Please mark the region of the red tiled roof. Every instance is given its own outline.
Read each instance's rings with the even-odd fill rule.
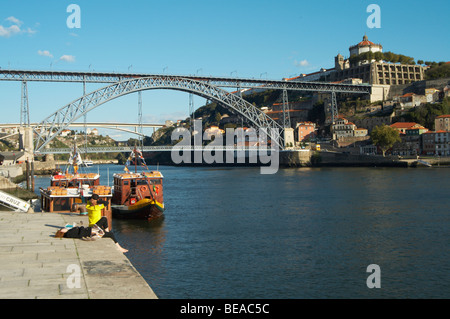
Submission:
[[[414,122],[397,122],[391,125],[390,126],[390,127],[395,128],[410,128],[418,124]]]
[[[369,46],[374,45],[374,43],[370,41],[366,40],[367,41],[360,41],[362,42],[358,43],[358,46]]]
[[[435,118],[450,118],[450,115],[440,115],[442,116],[438,116]]]

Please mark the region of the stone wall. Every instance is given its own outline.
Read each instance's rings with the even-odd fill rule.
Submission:
[[[298,150],[294,151],[281,151],[280,154],[280,166],[287,167],[299,167],[310,166],[311,164],[311,151],[309,150]]]
[[[11,182],[8,178],[1,176],[0,177],[0,189],[12,189],[17,187],[17,185]]]
[[[402,162],[395,158],[384,157],[380,156],[362,155],[357,155],[348,153],[330,152],[320,152],[317,160],[316,158],[315,166],[344,166],[367,167],[373,167],[377,166],[384,167],[407,167],[407,164]]]
[[[8,178],[15,178],[15,177],[23,175],[23,170],[21,166],[22,165],[9,165],[7,166],[0,166],[0,176],[2,176]]]
[[[441,91],[446,85],[450,84],[450,78],[442,78],[444,79],[430,80],[426,80],[422,81],[414,82],[410,84],[398,85],[392,85],[387,98],[391,99],[395,96],[401,96],[407,93],[414,93],[420,95],[425,95],[425,89],[430,88],[435,88]]]
[[[55,168],[56,163],[55,161],[51,161],[41,162],[38,161],[34,162],[34,168],[35,174],[40,173],[42,173],[56,169]],[[20,164],[25,175],[26,169],[26,164],[24,163],[22,164]],[[30,164],[30,168],[31,170],[31,166]]]

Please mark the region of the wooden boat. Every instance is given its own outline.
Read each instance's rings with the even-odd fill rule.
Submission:
[[[100,198],[108,203],[104,213],[110,220],[111,212],[111,208],[112,188],[106,186],[100,185],[100,175],[95,173],[78,173],[78,167],[82,162],[81,157],[75,146],[71,154],[68,165],[64,173],[60,170],[56,170],[52,175],[50,181],[50,186],[45,189],[40,187],[41,203],[41,209],[46,212],[71,212],[76,211],[76,206],[83,207],[87,201],[91,198],[93,194],[98,194]]]
[[[112,213],[114,218],[129,219],[144,219],[151,220],[162,216],[164,211],[163,190],[163,175],[158,171],[149,171],[144,161],[141,153],[135,148],[125,167],[125,173],[113,174],[114,182],[112,202]],[[137,164],[140,158],[142,165],[147,168],[147,171],[137,173]],[[135,173],[130,173],[127,167],[134,158],[135,166]]]

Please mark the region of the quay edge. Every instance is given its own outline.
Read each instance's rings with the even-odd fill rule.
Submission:
[[[139,273],[124,254],[119,251],[112,240],[108,238],[91,241],[85,241],[78,239],[55,239],[53,236],[57,229],[68,223],[81,222],[88,224],[87,217],[76,214],[46,213],[29,214],[9,211],[0,211],[0,258],[2,262],[0,266],[0,298],[5,299],[158,299],[150,286]],[[79,278],[78,284],[73,285],[78,282],[74,278]],[[74,277],[77,273],[80,277]]]

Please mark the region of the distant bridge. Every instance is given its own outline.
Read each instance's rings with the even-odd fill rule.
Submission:
[[[85,127],[83,126],[92,127],[110,128],[125,127],[129,127],[131,128],[141,126],[145,128],[160,128],[165,126],[164,124],[160,124],[144,123],[140,124],[136,123],[130,123],[110,122],[89,122],[85,123],[72,123],[68,126],[73,127]],[[19,123],[5,123],[1,124],[0,122],[0,128],[17,128],[21,126],[21,124]],[[38,123],[30,123],[30,126],[34,126],[38,125]]]
[[[149,146],[139,147],[138,149],[143,152],[159,152],[186,151],[190,152],[199,151],[210,151],[235,152],[250,151],[268,151],[272,150],[275,151],[279,149],[271,149],[270,147],[248,146],[243,147],[235,146],[180,146],[174,145],[176,146]],[[89,147],[85,148],[81,146],[78,147],[81,153],[125,153],[133,151],[134,147],[128,146],[106,147]],[[68,154],[73,150],[70,148],[46,148],[36,153],[37,155],[52,154]]]
[[[89,122],[85,123],[72,123],[67,126],[69,128],[82,128],[86,127],[103,128],[112,129],[126,132],[139,135],[144,137],[148,135],[139,132],[139,128],[151,128],[156,129],[161,128],[165,126],[164,124],[138,123],[130,123],[108,122]],[[21,127],[21,123],[13,123],[9,124],[0,124],[0,128],[17,128]],[[30,127],[34,127],[40,123],[30,123]]]

